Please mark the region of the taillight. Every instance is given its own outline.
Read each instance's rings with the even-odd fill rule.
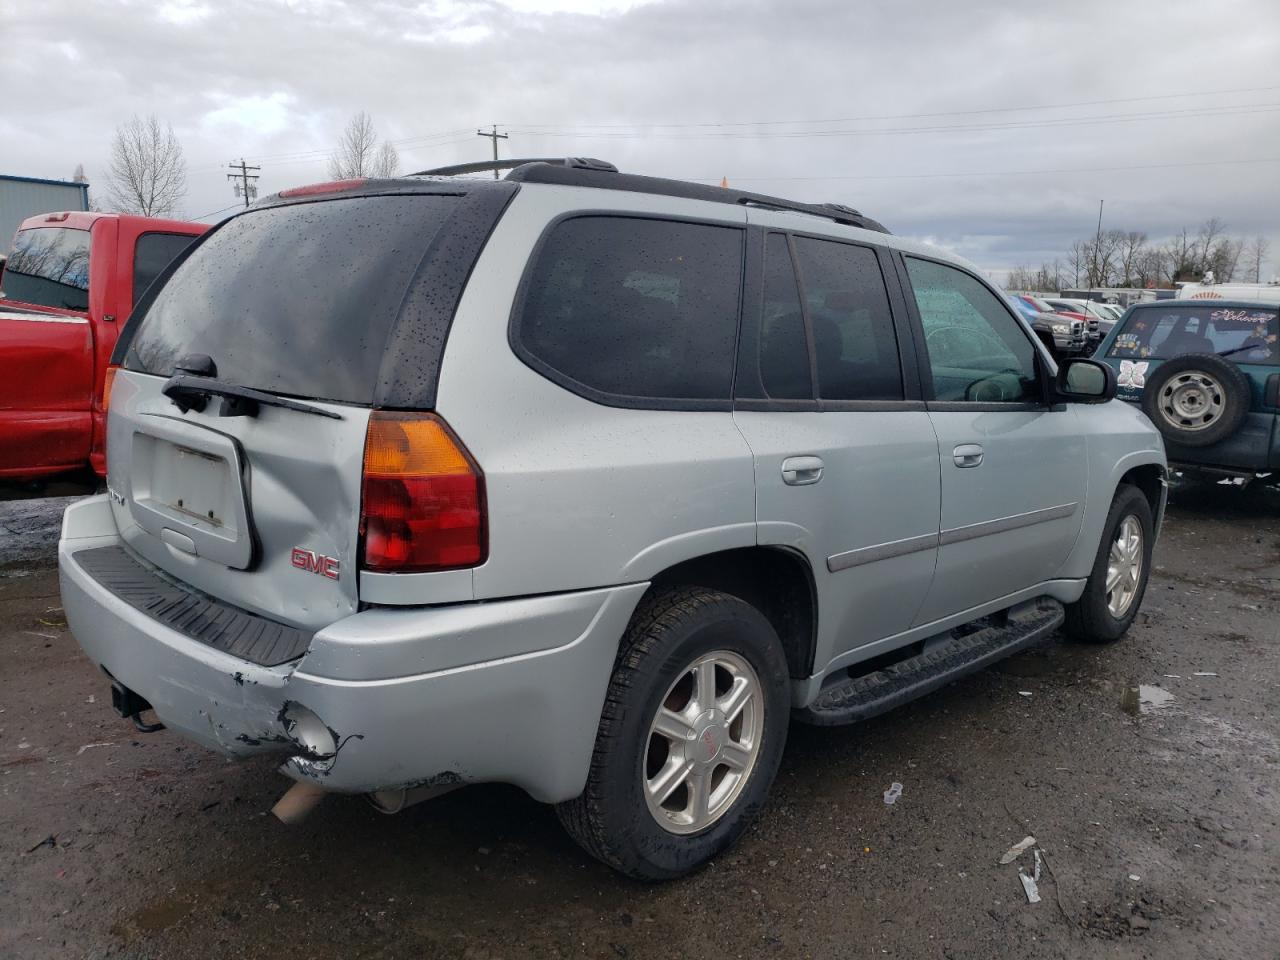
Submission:
[[[101,409],[105,412],[109,410],[111,393],[114,380],[119,368],[118,366],[108,366],[105,372],[101,404]]]
[[[381,572],[419,572],[476,566],[484,561],[487,549],[483,473],[443,420],[432,414],[374,412],[369,419],[364,458],[360,528],[364,569]]]

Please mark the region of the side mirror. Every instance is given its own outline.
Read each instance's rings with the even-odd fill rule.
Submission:
[[[1082,358],[1071,358],[1063,361],[1059,366],[1055,387],[1059,399],[1067,402],[1090,403],[1105,403],[1115,398],[1117,390],[1117,376],[1115,370],[1107,364],[1095,360]]]

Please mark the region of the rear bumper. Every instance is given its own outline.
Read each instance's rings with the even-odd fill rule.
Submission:
[[[75,503],[66,513],[58,552],[63,603],[70,627],[87,655],[123,684],[149,701],[168,728],[228,756],[278,753],[288,774],[335,791],[355,793],[432,783],[501,781],[516,784],[538,799],[554,803],[578,795],[585,782],[604,697],[620,637],[647,584],[478,604],[361,611],[318,632],[302,659],[274,667],[260,666],[193,640],[128,604],[90,576],[75,560],[82,550],[121,543],[105,496]],[[306,708],[327,726],[339,748],[331,757],[310,757],[291,739],[284,713],[295,704]]]
[[[1268,412],[1250,411],[1236,432],[1224,440],[1205,447],[1189,447],[1167,439],[1165,443],[1167,458],[1171,465],[1216,469],[1224,473],[1245,475],[1252,473],[1280,470],[1280,415]],[[1124,398],[1135,405],[1140,405],[1140,399]]]

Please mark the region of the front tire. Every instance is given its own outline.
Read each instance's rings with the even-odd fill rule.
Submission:
[[[1120,638],[1129,628],[1139,609],[1149,578],[1154,537],[1154,525],[1150,504],[1140,489],[1126,484],[1119,487],[1111,505],[1093,568],[1084,593],[1077,602],[1067,605],[1065,631],[1074,639],[1090,642],[1111,642]]]
[[[628,876],[648,880],[670,879],[691,871],[733,844],[761,810],[783,754],[790,711],[789,675],[783,649],[770,623],[752,605],[728,594],[698,587],[662,591],[644,599],[624,637],[608,691],[584,794],[557,807],[559,818],[572,837],[589,853]]]

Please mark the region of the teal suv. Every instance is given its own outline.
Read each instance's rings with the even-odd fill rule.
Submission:
[[[1168,460],[1183,467],[1250,478],[1271,472],[1273,480],[1280,476],[1280,427],[1280,311],[1274,303],[1213,299],[1140,303],[1130,308],[1100,346],[1096,356],[1117,370],[1118,397],[1140,406],[1165,438]]]

